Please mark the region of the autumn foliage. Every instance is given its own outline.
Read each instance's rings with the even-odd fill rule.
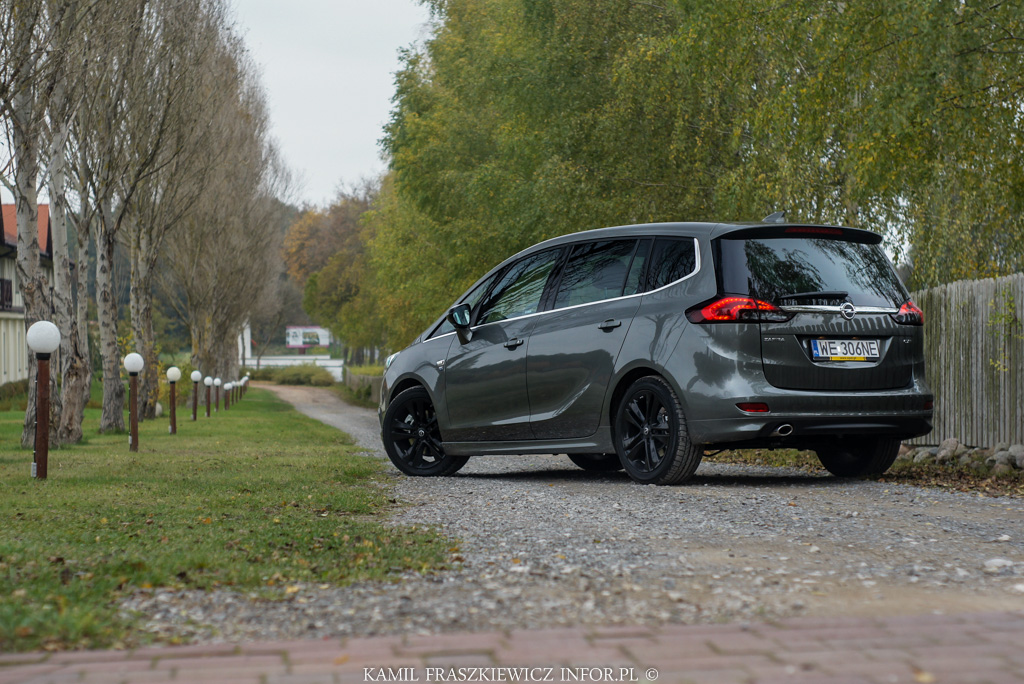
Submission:
[[[383,141],[391,168],[371,213],[363,216],[363,255],[315,286],[321,294],[337,286],[336,295],[318,314],[327,321],[355,278],[376,331],[360,331],[387,348],[402,348],[487,269],[520,249],[545,238],[591,228],[648,221],[755,220],[784,208],[791,220],[845,224],[880,231],[891,254],[908,269],[912,287],[1013,272],[1024,267],[1024,15],[1014,3],[871,1],[863,3],[806,1],[753,5],[745,0],[638,2],[603,0],[429,0],[437,22],[430,40],[404,54],[404,67],[396,76],[395,107]],[[337,320],[343,339],[370,318]]]

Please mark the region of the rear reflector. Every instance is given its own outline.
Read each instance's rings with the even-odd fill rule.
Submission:
[[[735,404],[739,409],[745,412],[752,413],[765,413],[769,412],[769,406],[765,403],[745,402]]]
[[[926,400],[924,404],[924,409],[927,410],[932,410],[934,406],[934,401],[932,400]]]

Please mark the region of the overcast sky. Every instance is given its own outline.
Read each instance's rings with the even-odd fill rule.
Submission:
[[[240,29],[255,61],[261,66],[275,135],[288,164],[301,182],[294,201],[322,204],[332,198],[341,184],[350,184],[385,170],[378,143],[390,111],[399,49],[426,38],[429,11],[415,0],[234,0],[233,6]]]
[[[415,0],[231,0],[238,27],[256,63],[261,67],[271,115],[273,134],[299,185],[291,202],[323,205],[334,197],[338,188],[384,171],[378,143],[390,112],[399,50],[428,37],[429,10]],[[0,186],[0,201],[13,202],[12,195]],[[46,202],[45,190],[39,200]]]

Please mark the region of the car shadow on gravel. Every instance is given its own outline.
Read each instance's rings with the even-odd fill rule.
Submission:
[[[682,489],[703,486],[736,487],[779,488],[798,486],[821,488],[848,485],[856,480],[843,480],[825,474],[788,472],[784,474],[743,474],[737,473],[696,475],[686,482],[671,488]],[[455,479],[546,483],[550,484],[591,482],[598,483],[634,484],[624,472],[598,473],[567,469],[563,470],[545,469],[509,472],[461,473],[451,476]]]

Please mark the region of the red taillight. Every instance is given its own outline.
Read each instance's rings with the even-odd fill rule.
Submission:
[[[909,300],[902,305],[896,314],[890,314],[897,323],[905,325],[914,325],[919,326],[923,325],[923,311],[915,305],[912,300]]]
[[[791,316],[787,314],[771,303],[749,297],[731,296],[715,300],[701,307],[695,307],[687,312],[687,318],[694,323],[737,322],[757,322],[762,320],[775,321],[787,321]]]
[[[934,401],[932,400],[926,400],[924,403],[924,409],[927,410],[933,410],[934,405]]]
[[[766,403],[746,402],[738,403],[736,405],[741,411],[752,413],[765,413],[769,412],[769,408]]]

